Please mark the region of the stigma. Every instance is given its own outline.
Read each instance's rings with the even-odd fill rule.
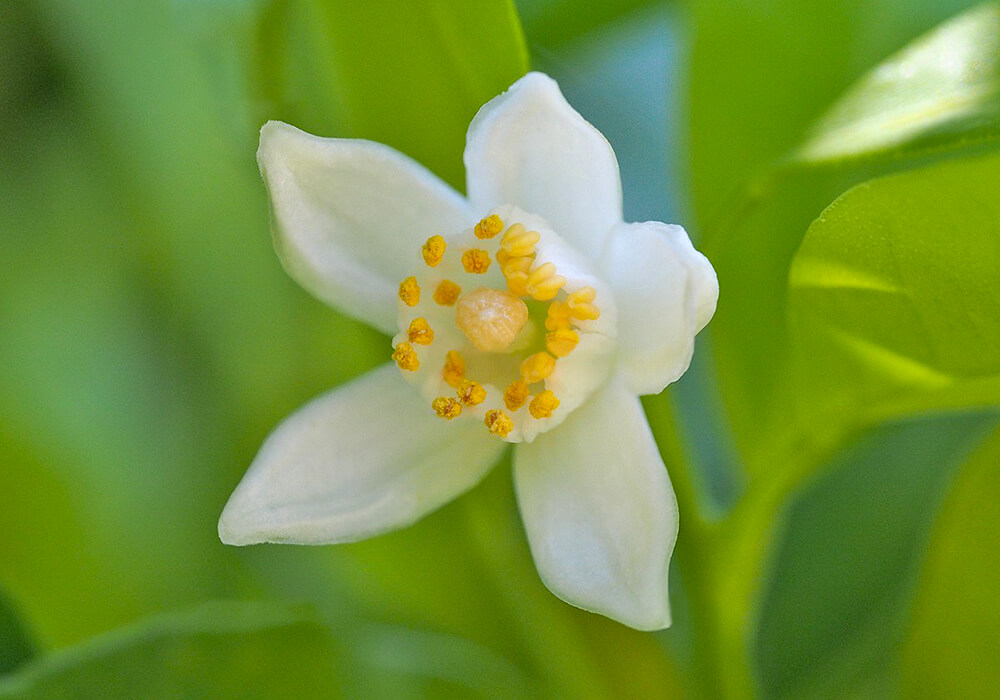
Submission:
[[[459,298],[457,305],[455,321],[456,325],[477,349],[489,352],[506,352],[528,322],[528,308],[522,300],[508,291],[485,288],[479,288]]]

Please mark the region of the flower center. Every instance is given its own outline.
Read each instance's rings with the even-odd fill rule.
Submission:
[[[578,381],[583,374],[600,375],[606,363],[614,322],[602,322],[597,289],[588,282],[591,278],[563,248],[569,249],[540,219],[510,207],[498,209],[471,228],[455,236],[432,235],[420,249],[421,263],[414,275],[400,282],[399,333],[393,340],[393,358],[404,376],[428,396],[429,406],[443,421],[472,416],[480,419],[489,432],[508,441],[530,440],[562,420],[601,377]],[[543,255],[543,249],[557,252]]]

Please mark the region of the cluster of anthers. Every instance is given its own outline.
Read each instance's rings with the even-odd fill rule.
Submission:
[[[420,251],[423,263],[420,270],[399,284],[399,333],[393,340],[393,358],[402,373],[430,398],[430,408],[442,419],[451,420],[463,415],[479,417],[491,434],[509,440],[521,440],[527,413],[538,422],[551,417],[560,407],[560,399],[546,384],[561,360],[573,352],[590,323],[601,316],[593,286],[583,286],[570,290],[552,261],[538,261],[535,249],[543,234],[516,222],[508,224],[495,212],[449,242],[442,235],[430,235]]]

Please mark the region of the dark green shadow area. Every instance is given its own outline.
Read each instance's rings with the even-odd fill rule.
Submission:
[[[892,692],[898,672],[896,655],[907,623],[907,613],[928,538],[942,500],[960,466],[997,424],[998,413],[994,411],[927,416],[889,424],[868,432],[832,460],[826,471],[801,494],[788,513],[785,541],[779,547],[764,596],[755,653],[762,696],[771,698],[884,697]]]

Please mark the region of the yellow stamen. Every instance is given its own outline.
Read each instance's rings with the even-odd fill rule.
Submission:
[[[594,320],[600,317],[600,310],[596,305],[589,303],[583,303],[575,305],[571,310],[571,314],[574,319],[583,321]]]
[[[410,343],[406,342],[401,342],[396,347],[392,355],[392,359],[396,362],[399,368],[406,371],[416,371],[419,367],[419,361],[416,352]]]
[[[504,393],[504,402],[507,409],[513,412],[516,411],[524,405],[527,400],[529,393],[528,384],[523,380],[519,379],[511,383],[506,389]]]
[[[529,405],[529,411],[532,416],[537,419],[547,418],[551,416],[553,412],[560,404],[553,392],[549,390],[544,390],[534,397]]]
[[[454,305],[461,293],[461,287],[453,282],[446,279],[439,283],[433,295],[434,301],[440,305],[449,306]]]
[[[431,405],[432,408],[438,416],[450,420],[461,414],[462,410],[462,406],[455,398],[447,397],[439,397],[434,399]]]
[[[549,352],[557,358],[563,357],[569,354],[575,348],[579,341],[579,337],[576,332],[568,328],[559,328],[546,335],[546,347]]]
[[[541,381],[550,376],[555,367],[556,363],[555,358],[545,352],[538,352],[526,358],[520,365],[520,372],[525,382],[529,384],[535,383]]]
[[[524,302],[509,292],[488,288],[480,288],[461,296],[456,309],[456,325],[476,348],[489,352],[501,352],[508,349],[528,321],[528,309]]]
[[[477,238],[482,239],[487,239],[492,238],[498,234],[503,230],[504,223],[499,216],[493,214],[481,220],[474,228],[474,233]]]
[[[564,302],[554,301],[549,305],[545,322],[545,326],[548,331],[554,331],[565,328],[569,328],[571,322],[569,305]]]
[[[484,387],[477,382],[469,380],[464,380],[457,388],[457,395],[462,404],[469,406],[475,406],[481,404],[486,398],[487,393]]]
[[[411,322],[408,328],[407,334],[410,342],[415,344],[428,345],[432,343],[435,334],[424,317],[418,317]]]
[[[507,281],[508,288],[514,295],[523,296],[527,294],[526,286],[528,279],[528,272],[533,261],[532,257],[526,256],[510,257],[502,266],[502,271]]]
[[[485,415],[484,423],[491,433],[500,437],[505,437],[510,433],[513,428],[513,420],[502,411],[498,410],[488,410]]]
[[[464,252],[461,257],[461,262],[466,272],[472,274],[484,274],[488,269],[491,263],[490,257],[487,251],[480,249],[471,249]]]
[[[402,281],[399,286],[399,298],[408,306],[412,307],[418,304],[420,299],[420,288],[415,277],[411,276]]]
[[[566,282],[565,278],[557,274],[555,264],[547,262],[530,272],[526,285],[527,292],[538,301],[548,301],[554,298],[558,292]]]
[[[525,256],[534,254],[536,244],[540,239],[540,234],[535,231],[527,231],[523,225],[519,223],[514,223],[507,231],[504,235],[501,241],[501,248],[509,255],[513,257],[520,256]]]
[[[567,296],[567,303],[569,307],[571,315],[576,319],[581,320],[596,320],[600,315],[600,311],[598,307],[592,303],[596,295],[596,291],[591,287],[583,287]]]
[[[465,364],[464,358],[456,351],[452,350],[447,353],[442,375],[446,383],[453,387],[457,388],[464,380]]]
[[[435,235],[428,238],[422,249],[422,255],[426,264],[431,267],[436,267],[442,260],[446,247],[445,239],[439,235]]]

